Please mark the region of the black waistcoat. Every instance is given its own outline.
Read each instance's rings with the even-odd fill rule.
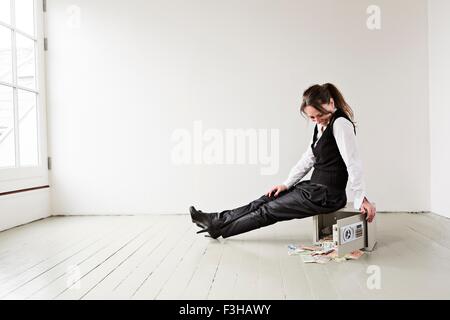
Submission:
[[[337,109],[332,116],[328,125],[314,148],[314,145],[317,140],[318,128],[316,124],[313,136],[313,141],[311,146],[315,159],[314,169],[310,181],[316,183],[323,184],[329,187],[332,191],[345,192],[348,179],[348,174],[346,166],[339,151],[336,141],[333,134],[333,127],[334,121],[340,117],[344,117],[350,121],[347,115],[339,109]]]

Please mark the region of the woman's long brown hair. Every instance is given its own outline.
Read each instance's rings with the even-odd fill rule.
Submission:
[[[326,104],[330,103],[330,99],[333,98],[335,107],[343,111],[349,118],[353,122],[354,115],[353,111],[344,98],[340,91],[332,83],[326,83],[322,85],[317,84],[310,87],[304,91],[302,103],[300,109],[301,113],[305,114],[304,110],[306,106],[311,106],[320,111],[324,114],[331,113],[323,108],[321,104]]]

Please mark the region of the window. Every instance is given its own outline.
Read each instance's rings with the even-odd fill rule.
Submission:
[[[46,146],[44,88],[43,63],[44,59],[43,44],[43,23],[42,0],[0,0],[0,192],[19,187],[32,187],[37,183],[43,184],[47,180],[46,159]],[[10,181],[21,180],[19,184]]]

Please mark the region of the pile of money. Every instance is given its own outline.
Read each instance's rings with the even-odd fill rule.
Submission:
[[[299,244],[301,245],[289,244],[288,247],[288,255],[299,255],[304,263],[317,263],[322,264],[330,262],[328,261],[342,262],[348,260],[356,260],[364,254],[364,252],[360,250],[352,251],[354,252],[349,253],[342,257],[338,257],[336,247],[332,241],[324,240],[315,245],[310,246]]]

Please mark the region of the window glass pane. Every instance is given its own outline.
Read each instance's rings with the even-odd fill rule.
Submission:
[[[0,0],[0,21],[5,23],[10,24],[10,0]]]
[[[2,85],[0,85],[0,167],[15,167],[15,148],[14,125],[14,118],[13,95],[13,89]]]
[[[28,88],[35,89],[35,41],[16,33],[17,62],[17,84]]]
[[[34,0],[15,0],[15,6],[16,28],[22,31],[34,36],[35,32],[34,31]]]
[[[11,30],[0,25],[0,81],[12,83],[12,62],[11,41]]]
[[[19,139],[20,161],[20,166],[38,166],[38,137],[37,114],[37,110],[36,105],[37,97],[35,93],[22,90],[18,90],[18,103],[19,125]]]

